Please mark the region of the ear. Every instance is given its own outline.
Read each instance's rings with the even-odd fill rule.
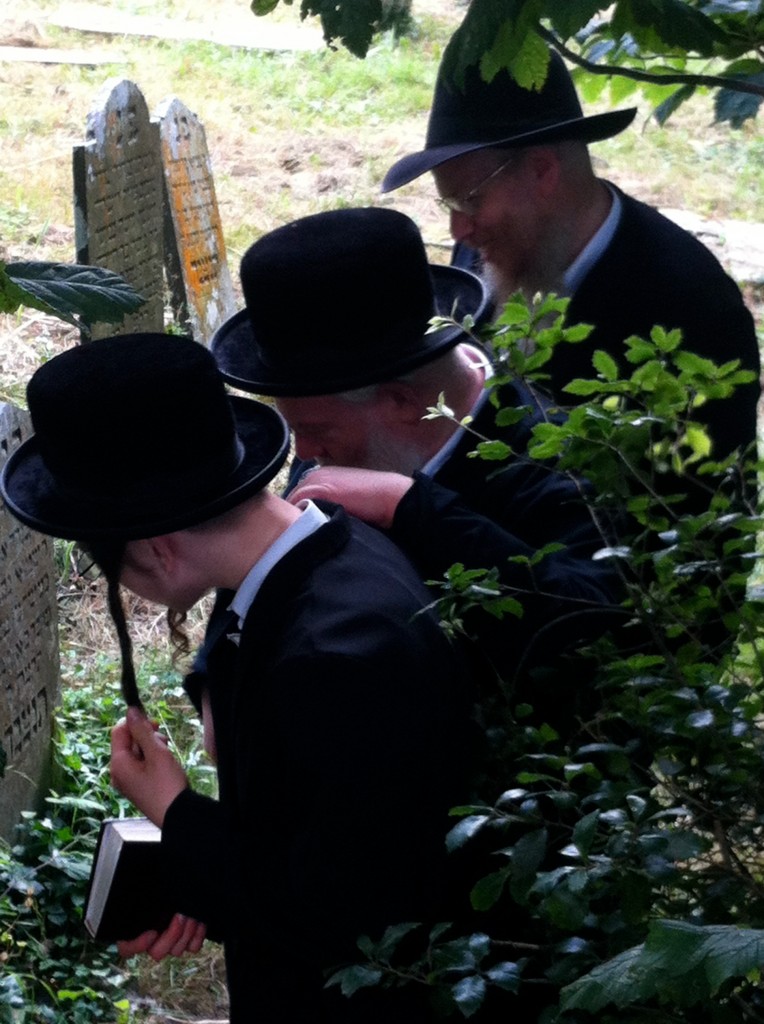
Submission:
[[[418,424],[426,410],[421,397],[414,387],[405,381],[391,381],[377,385],[377,399],[378,407],[377,411],[384,424],[388,426]]]
[[[177,560],[177,547],[173,534],[156,537],[136,540],[130,542],[130,562],[137,568],[145,572],[155,574],[159,572],[165,574],[172,572]]]
[[[527,156],[537,195],[543,199],[548,200],[556,195],[561,176],[561,164],[559,155],[556,149],[550,146],[538,146],[529,149]]]
[[[182,545],[180,541],[181,533],[173,533],[152,538],[148,542],[151,546],[151,553],[155,561],[166,575],[171,575],[177,572],[178,565],[182,555]]]

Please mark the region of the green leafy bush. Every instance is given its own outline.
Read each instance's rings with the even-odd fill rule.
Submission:
[[[627,338],[622,368],[603,353],[594,353],[592,380],[571,383],[570,393],[586,399],[561,423],[551,418],[534,429],[531,457],[560,460],[558,471],[587,476],[595,487],[586,501],[603,537],[599,557],[612,558],[624,586],[621,620],[608,636],[582,650],[553,652],[547,664],[534,662],[530,678],[506,681],[506,691],[483,699],[479,712],[489,754],[473,804],[453,810],[456,822],[446,842],[473,866],[470,899],[475,923],[471,932],[445,925],[393,928],[380,941],[360,940],[364,961],[333,976],[347,994],[367,985],[427,984],[436,1004],[469,1018],[497,1005],[531,1023],[566,1024],[633,1022],[715,1024],[763,1019],[759,971],[764,923],[764,750],[760,589],[749,582],[760,524],[756,498],[756,461],[733,456],[715,462],[697,411],[709,399],[728,396],[751,377],[732,363],[718,367],[682,351],[680,334],[656,328],[649,339]],[[555,345],[582,342],[589,330],[562,326],[566,303],[551,296],[532,308],[513,300],[489,332],[497,370],[492,393],[500,417],[517,413],[498,409],[501,383],[515,375],[539,383]],[[492,614],[512,613],[518,595],[504,594],[495,574],[458,565],[443,580],[438,603],[452,629],[461,629],[465,608],[484,602]],[[531,696],[553,682],[567,707],[571,726],[559,731],[534,710]],[[477,456],[501,457],[485,439],[476,438]]]
[[[64,652],[65,687],[55,723],[53,779],[44,814],[24,813],[13,845],[0,845],[0,1024],[88,1024],[99,1021],[122,1024],[130,1019],[130,1007],[125,994],[128,975],[114,948],[91,942],[82,922],[87,881],[101,821],[106,817],[134,813],[109,785],[109,731],[124,712],[117,685],[118,667],[106,658],[84,665],[71,650]],[[163,697],[150,703],[150,711],[181,750],[196,788],[208,793],[214,790],[214,770],[204,762],[199,721],[190,716],[175,670],[165,661],[147,661],[141,668],[141,680],[147,693],[156,683]]]

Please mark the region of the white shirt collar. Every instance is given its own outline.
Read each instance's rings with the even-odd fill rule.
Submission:
[[[619,196],[608,182],[603,182],[610,192],[612,199],[610,211],[600,227],[587,244],[564,273],[563,278],[564,291],[566,295],[573,295],[593,266],[600,258],[611,241],[620,221],[622,209],[622,203]]]
[[[316,531],[328,521],[328,517],[311,500],[304,500],[298,504],[301,514],[266,550],[252,567],[237,590],[228,608],[239,616],[239,628],[241,628],[251,606],[268,573],[284,555],[307,537]]]

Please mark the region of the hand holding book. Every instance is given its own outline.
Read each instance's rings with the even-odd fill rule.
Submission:
[[[206,925],[177,912],[166,899],[161,868],[161,831],[146,818],[107,819],[103,822],[92,867],[84,916],[85,926],[93,937],[101,941],[117,942],[120,954],[128,957],[145,951],[156,961],[168,955],[179,956],[186,952],[198,952],[206,936]]]
[[[175,914],[166,929],[161,932],[154,930],[147,931],[132,940],[121,941],[117,943],[118,950],[121,956],[128,957],[141,953],[146,953],[158,962],[168,956],[181,956],[187,953],[195,953],[199,951],[206,937],[206,925],[182,914]]]

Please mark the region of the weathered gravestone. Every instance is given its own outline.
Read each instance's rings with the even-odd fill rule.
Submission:
[[[0,835],[10,840],[21,811],[34,808],[48,781],[52,716],[59,695],[56,590],[52,540],[29,530],[12,517],[0,501],[0,743],[7,761],[4,776],[0,781]],[[4,402],[0,407],[0,467],[31,431],[28,414]]]
[[[169,98],[159,105],[154,115],[159,124],[165,189],[165,266],[173,311],[176,321],[185,327],[195,339],[206,344],[220,325],[237,310],[228,266],[211,165],[203,126],[195,115],[177,98]]]
[[[104,267],[122,275],[147,301],[138,312],[126,316],[121,325],[99,324],[92,328],[92,338],[143,331],[162,331],[164,323],[163,280],[163,214],[162,175],[157,124],[151,122],[145,100],[137,86],[128,80],[110,80],[104,87],[87,119],[86,145],[75,147],[73,157],[75,212],[75,233],[78,262]]]

